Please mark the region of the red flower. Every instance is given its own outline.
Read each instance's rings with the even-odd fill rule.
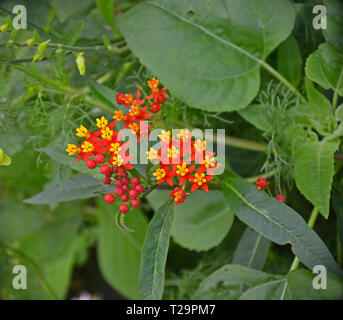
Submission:
[[[169,197],[172,198],[174,197],[174,204],[177,205],[178,205],[184,202],[186,198],[186,193],[182,188],[178,187],[177,187],[172,191],[170,192]]]
[[[267,188],[269,183],[268,182],[265,178],[261,177],[259,177],[256,181],[256,185],[259,190],[261,189],[263,190]]]
[[[157,179],[158,184],[159,184],[165,181],[170,185],[173,186],[173,182],[172,178],[175,174],[173,171],[169,170],[169,165],[160,164],[160,168],[157,168],[155,172],[153,174]]]
[[[179,185],[183,185],[185,181],[191,179],[192,177],[191,173],[194,171],[195,167],[195,165],[188,166],[186,163],[183,163],[182,160],[180,164],[173,164],[173,172],[175,175],[180,177],[179,181]]]
[[[276,197],[276,199],[284,203],[286,203],[286,199],[282,194],[278,194]]]
[[[206,176],[206,174],[204,172],[204,168],[200,167],[199,167],[196,172],[195,175],[190,178],[189,181],[193,182],[192,189],[191,187],[191,192],[193,192],[199,188],[200,186],[204,191],[208,192],[208,189],[207,182],[212,180],[213,178],[213,176]]]
[[[129,107],[133,105],[141,105],[143,104],[145,99],[139,99],[141,95],[141,94],[138,88],[137,92],[136,97],[135,99],[132,94],[117,93],[116,96],[116,102],[121,105],[124,105],[125,107]]]

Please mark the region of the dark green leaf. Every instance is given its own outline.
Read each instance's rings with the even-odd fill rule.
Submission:
[[[73,46],[77,41],[80,37],[82,33],[84,26],[84,22],[82,21],[78,21],[64,34],[63,38],[62,43],[66,45],[70,45]]]
[[[142,256],[139,281],[139,295],[141,299],[149,299],[157,300],[162,298],[164,288],[165,266],[168,252],[173,215],[173,200],[168,200],[154,215],[148,227],[142,251]]]

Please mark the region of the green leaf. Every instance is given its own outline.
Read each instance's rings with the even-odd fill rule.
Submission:
[[[162,298],[164,288],[165,266],[168,252],[173,215],[173,200],[168,200],[154,215],[148,227],[142,251],[142,256],[139,281],[139,295],[141,299],[150,300],[158,300]]]
[[[114,7],[113,0],[96,0],[96,3],[99,10],[104,19],[105,22],[111,27],[113,31],[115,31],[115,27],[114,18],[115,20],[114,11]]]
[[[247,106],[257,94],[260,84],[260,66],[271,52],[283,41],[288,37],[293,27],[295,16],[294,8],[288,0],[262,0],[257,2],[253,0],[223,0],[213,1],[201,0],[179,1],[158,0],[144,2],[133,7],[118,20],[120,32],[124,35],[128,45],[144,64],[169,87],[173,94],[188,104],[192,107],[212,111],[229,111],[241,109]]]
[[[62,23],[66,22],[69,19],[74,16],[85,16],[85,15],[89,9],[93,6],[94,2],[93,0],[72,0],[74,1],[66,0],[48,0],[48,1],[52,7],[56,8],[56,12],[57,16]]]
[[[171,233],[175,242],[181,246],[191,250],[202,251],[207,250],[216,246],[221,242],[228,233],[232,225],[234,219],[234,215],[228,208],[221,192],[215,190],[207,193],[200,190],[192,193],[187,197],[187,201],[180,205],[174,207],[174,218]],[[169,196],[170,191],[164,190],[155,190],[148,195],[148,200],[156,211],[162,205],[164,200]]]
[[[318,50],[308,57],[305,70],[308,77],[312,80],[319,84],[326,89],[332,89],[338,92],[339,95],[343,96],[343,54],[328,43],[325,43],[320,45]]]
[[[240,300],[341,300],[343,297],[343,282],[341,278],[333,274],[327,274],[327,289],[315,289],[313,286],[313,279],[317,275],[308,270],[302,269],[298,269],[289,273],[285,278],[271,281],[249,289],[240,297]]]
[[[4,153],[4,152],[0,147],[0,166],[7,166],[11,164],[12,163],[12,159]]]
[[[338,49],[343,49],[343,36],[342,38],[343,30],[343,4],[341,0],[324,0],[324,3],[327,10],[327,29],[323,30],[323,33],[327,41],[333,45]]]
[[[270,198],[264,191],[259,190],[253,185],[240,178],[230,178],[223,186],[224,196],[230,207],[238,218],[261,234],[266,238],[280,245],[284,245],[290,242],[292,251],[304,265],[311,269],[316,265],[325,265],[327,269],[340,275],[343,275],[343,273],[338,266],[324,243],[319,237],[306,223],[301,216],[292,209],[274,198]]]
[[[102,182],[98,180],[87,175],[81,174],[74,174],[71,178],[63,180],[60,184],[47,189],[41,192],[30,198],[24,200],[24,203],[32,204],[36,205],[58,203],[58,202],[69,201],[79,199],[84,199],[96,196],[101,192],[105,192],[109,189],[112,191],[113,188],[105,187]]]
[[[312,116],[310,119],[314,127],[319,133],[324,135],[329,133],[338,126],[332,113],[332,109],[330,101],[322,94],[316,89],[310,81],[306,81],[306,91],[309,103],[310,111]]]
[[[98,167],[94,169],[90,170],[83,161],[77,162],[75,157],[69,156],[65,153],[60,152],[60,151],[55,148],[51,147],[47,147],[45,148],[41,148],[40,150],[48,155],[51,159],[60,163],[66,165],[79,172],[83,173],[92,177],[98,180],[102,180],[104,176],[100,173],[100,169]]]
[[[98,201],[99,223],[98,259],[101,272],[110,285],[126,297],[132,299],[138,299],[139,269],[143,244],[148,222],[145,216],[139,209],[135,209],[126,214],[126,222],[129,227],[135,230],[135,232],[126,232],[118,228],[115,223],[115,214],[119,206],[108,205],[102,201]]]
[[[238,299],[243,293],[243,288],[247,286],[250,287],[254,287],[270,281],[274,281],[280,279],[281,276],[269,274],[240,265],[230,264],[222,267],[203,280],[195,294],[195,299],[204,299],[208,300],[217,299]]]
[[[268,105],[255,104],[251,104],[253,105],[249,105],[247,108],[238,111],[241,116],[247,121],[251,123],[257,128],[262,131],[267,131],[271,126],[271,124],[268,119],[268,110],[272,107]]]
[[[232,263],[235,264],[239,264],[251,268],[258,270],[262,270],[264,266],[268,253],[270,245],[270,241],[265,238],[259,233],[247,227],[240,240],[234,253]]]
[[[334,167],[334,154],[337,150],[339,146],[339,140],[329,141],[321,140],[323,141],[316,141],[297,143],[293,146],[294,150],[293,159],[294,157],[294,175],[297,186],[301,192],[319,211],[326,219],[329,214],[329,207],[332,179],[333,181]]]
[[[73,46],[77,41],[80,37],[84,28],[84,22],[82,21],[78,21],[65,33],[62,39],[62,43],[66,45],[70,45]]]
[[[339,105],[341,106],[338,106],[335,112],[335,116],[338,121],[343,122],[343,104]]]
[[[296,87],[298,86],[302,78],[302,72],[303,64],[301,55],[301,51],[297,41],[294,36],[290,36],[287,40],[280,45],[277,51],[277,70],[288,80]]]

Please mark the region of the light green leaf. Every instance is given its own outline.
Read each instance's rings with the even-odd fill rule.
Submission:
[[[179,1],[157,0],[144,2],[132,8],[118,20],[120,32],[124,35],[128,45],[144,64],[169,87],[173,94],[194,108],[212,111],[229,111],[241,109],[247,106],[257,94],[260,84],[260,66],[271,52],[283,41],[288,37],[293,27],[295,16],[294,8],[288,0],[262,0],[257,2],[253,0],[221,0],[215,1],[201,0]]]
[[[115,20],[114,11],[114,5],[113,0],[96,0],[96,3],[99,10],[104,19],[105,22],[111,27],[113,31],[115,31],[115,27],[114,18]]]
[[[234,253],[232,263],[235,264],[239,264],[253,269],[262,270],[264,266],[268,253],[270,245],[270,241],[265,238],[259,233],[247,227],[240,240]]]
[[[55,148],[51,147],[47,147],[45,148],[41,148],[41,151],[47,154],[51,159],[60,163],[66,165],[79,172],[83,173],[92,177],[98,180],[102,180],[104,176],[100,173],[100,169],[98,167],[94,169],[90,170],[83,161],[77,162],[75,157],[70,156],[66,153],[61,152]]]
[[[66,45],[70,45],[73,46],[77,41],[80,37],[84,28],[84,22],[82,21],[78,21],[65,33],[62,39],[62,43]]]
[[[339,146],[339,140],[330,141],[326,141],[315,141],[299,143],[294,144],[294,173],[297,186],[301,192],[319,211],[326,219],[329,214],[329,208],[331,187],[334,171],[334,154],[337,150]]]
[[[268,282],[264,283],[258,286],[252,288],[246,291],[240,298],[240,300],[281,300],[288,299],[287,292],[287,279],[278,279]]]
[[[4,152],[0,147],[0,166],[7,166],[11,164],[12,163],[12,159],[4,153]]]
[[[101,192],[106,192],[109,188],[112,192],[113,187],[105,187],[102,182],[98,180],[87,175],[81,174],[74,174],[71,178],[63,180],[60,184],[47,189],[41,192],[30,198],[24,200],[25,203],[37,205],[45,204],[49,204],[80,199],[84,199],[96,196]]]
[[[312,116],[310,119],[314,127],[319,133],[324,135],[329,133],[338,126],[332,113],[332,109],[330,101],[322,94],[316,89],[310,81],[306,81],[306,91],[309,103],[310,111]]]
[[[48,1],[52,7],[56,8],[56,12],[57,16],[62,23],[66,22],[69,19],[73,16],[84,16],[89,9],[89,8],[93,6],[94,2],[93,0],[72,0],[74,1],[66,0],[48,0]]]
[[[343,122],[343,104],[339,105],[341,106],[338,106],[335,112],[336,119],[341,122]]]
[[[158,300],[162,298],[164,288],[165,266],[168,252],[173,215],[173,200],[168,200],[154,215],[148,227],[142,251],[142,256],[139,281],[139,295],[141,299],[150,300]]]
[[[238,299],[243,293],[244,287],[254,287],[272,281],[280,280],[281,276],[269,274],[240,265],[230,264],[222,267],[203,280],[195,294],[195,299],[207,299],[205,300],[219,299],[223,300],[230,299]]]
[[[241,116],[247,121],[251,123],[257,128],[262,131],[266,131],[271,127],[271,123],[269,121],[268,110],[272,107],[268,105],[254,104],[252,104],[246,108],[238,111]]]
[[[229,231],[232,225],[234,219],[234,215],[228,208],[221,192],[214,190],[207,193],[201,190],[192,193],[187,197],[187,201],[180,205],[174,207],[174,218],[171,233],[175,242],[181,246],[191,250],[201,251],[210,249],[216,246],[222,241]],[[148,199],[156,211],[162,205],[164,201],[169,195],[170,191],[162,190],[155,190],[148,195]]]
[[[277,51],[277,70],[288,80],[296,87],[298,86],[302,78],[302,72],[303,64],[301,55],[301,51],[297,41],[294,36],[290,36],[287,40],[280,45]]]
[[[300,260],[306,266],[311,269],[316,265],[325,265],[327,269],[340,275],[343,275],[343,273],[338,266],[324,243],[319,237],[306,223],[303,218],[292,209],[274,198],[270,198],[264,191],[259,190],[253,185],[240,178],[229,178],[223,185],[224,196],[230,207],[238,218],[261,234],[266,238],[278,244],[283,245],[290,243],[292,251]]]
[[[143,244],[148,222],[145,216],[139,209],[135,209],[127,214],[125,221],[127,226],[135,230],[135,232],[126,232],[118,228],[115,223],[115,214],[119,206],[108,205],[102,201],[98,201],[99,223],[98,259],[101,272],[110,285],[126,297],[132,299],[138,299],[139,269]]]
[[[312,80],[319,84],[326,89],[332,89],[338,92],[339,95],[343,96],[343,54],[328,43],[325,43],[320,45],[318,50],[308,57],[305,70],[308,77]]]

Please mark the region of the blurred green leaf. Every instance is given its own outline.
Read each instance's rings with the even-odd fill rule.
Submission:
[[[165,268],[169,246],[171,228],[173,217],[173,200],[168,200],[154,215],[148,226],[142,252],[142,257],[140,269],[139,284],[139,295],[141,299],[148,300],[158,300],[162,298],[164,288]]]
[[[118,205],[110,205],[106,204],[102,201],[98,201],[99,225],[98,259],[100,268],[103,275],[110,285],[126,297],[132,299],[138,299],[139,270],[141,258],[141,254],[145,235],[148,222],[145,216],[139,209],[135,209],[126,214],[125,223],[136,232],[125,232],[117,227],[115,221],[115,215],[118,209]]]
[[[78,21],[65,33],[62,39],[62,43],[66,45],[70,45],[73,46],[77,42],[81,35],[84,28],[84,21]]]

